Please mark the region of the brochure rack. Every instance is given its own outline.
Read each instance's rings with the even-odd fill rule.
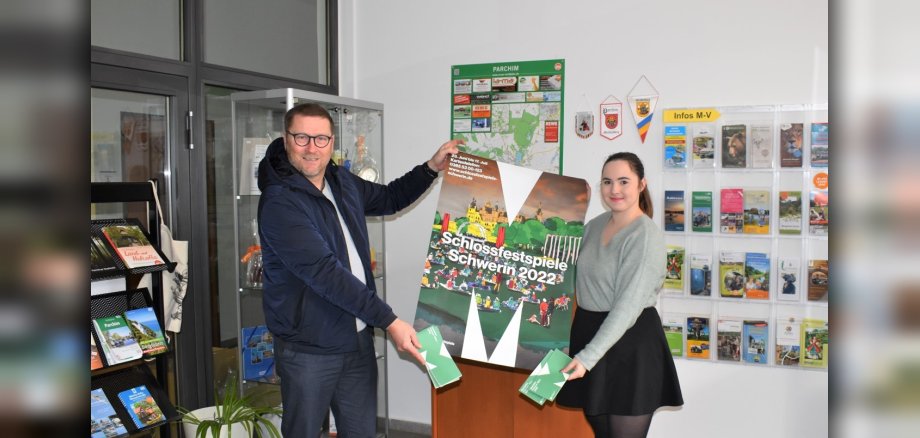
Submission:
[[[102,388],[119,418],[130,434],[143,432],[166,425],[180,417],[164,385],[168,371],[168,359],[171,355],[168,351],[151,358],[141,359],[109,366],[100,350],[104,367],[91,372],[91,389]],[[115,273],[98,278],[92,278],[91,285],[90,312],[91,318],[96,318],[121,314],[127,310],[151,306],[161,327],[163,327],[163,289],[161,271],[175,268],[176,264],[163,257],[164,265],[132,269],[120,269]],[[147,235],[155,249],[159,244],[159,219],[150,182],[131,183],[91,183],[91,204],[112,203],[146,203]],[[122,391],[137,387],[142,385],[146,387],[165,417],[165,421],[140,429],[135,424],[127,410],[119,400],[118,394]],[[150,288],[110,291],[101,285],[104,279],[123,278],[137,283],[140,275],[151,275]],[[107,224],[129,223],[128,218],[93,220],[91,232]],[[169,426],[159,429],[159,436],[168,438],[172,435]],[[97,335],[91,327],[91,334],[96,340],[97,345],[101,346]]]
[[[683,320],[682,341],[683,353],[674,357],[687,357],[687,317],[709,317],[709,345],[713,346],[709,359],[690,359],[734,363],[717,359],[717,327],[719,319],[730,319],[768,322],[769,341],[766,350],[767,363],[735,362],[747,366],[792,366],[775,364],[776,326],[791,321],[799,323],[808,317],[828,322],[828,304],[826,296],[822,301],[808,301],[807,291],[810,285],[809,260],[828,260],[828,233],[818,234],[809,231],[809,192],[829,190],[815,185],[820,178],[826,183],[829,168],[826,164],[812,165],[812,125],[827,123],[828,111],[825,105],[777,105],[665,109],[664,145],[660,146],[664,170],[659,192],[655,194],[656,218],[673,214],[665,200],[665,192],[684,191],[682,215],[676,222],[683,224],[683,231],[664,231],[668,246],[684,248],[683,262],[679,270],[682,283],[678,289],[665,287],[660,296],[662,319]],[[725,280],[718,269],[722,252],[764,253],[769,261],[769,297],[764,299],[720,297],[720,284]],[[767,220],[770,230],[766,234],[730,233],[720,229],[721,191],[730,188],[767,192],[769,196]],[[800,192],[801,234],[780,233],[779,194],[786,191]],[[691,293],[691,255],[710,256],[711,287],[708,294]],[[711,232],[694,231],[693,192],[711,191]],[[796,271],[798,294],[794,297],[782,296],[784,282],[779,273],[779,259],[796,259],[800,263]],[[740,161],[746,163],[740,167],[725,167],[738,164],[727,159],[729,134],[736,131],[746,138],[746,148]],[[786,133],[798,123],[800,167],[790,167],[785,149]],[[706,125],[714,143],[694,152],[695,132],[707,132]],[[692,120],[695,115],[708,115],[710,111],[718,117],[704,120]],[[710,166],[700,159],[701,149],[712,161]],[[669,110],[679,119],[668,119]],[[746,216],[750,206],[744,205]]]

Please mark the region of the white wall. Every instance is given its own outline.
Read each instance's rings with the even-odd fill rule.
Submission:
[[[597,1],[563,2],[508,0],[498,2],[479,0],[452,3],[415,1],[360,2],[340,0],[342,95],[381,102],[385,105],[385,174],[392,179],[429,157],[450,134],[450,65],[459,64],[565,58],[566,62],[564,153],[564,174],[584,178],[593,183],[598,179],[602,159],[614,151],[631,150],[645,161],[652,193],[661,193],[661,130],[660,109],[643,146],[628,115],[623,136],[610,143],[596,134],[586,141],[575,136],[571,124],[575,110],[597,110],[597,106],[609,93],[626,102],[626,94],[643,73],[660,92],[659,108],[690,106],[802,103],[826,103],[828,98],[828,6],[826,1],[737,2],[733,1]],[[828,373],[744,366],[677,360],[686,405],[682,409],[660,412],[653,423],[651,436],[827,436]],[[437,202],[438,185],[415,206],[387,224],[388,299],[400,317],[411,321],[416,310],[417,284],[428,235],[416,232],[429,224]],[[428,379],[417,365],[398,359],[391,347],[389,367],[389,412],[392,419],[430,423],[430,396]],[[603,211],[596,190],[588,212],[589,218]]]

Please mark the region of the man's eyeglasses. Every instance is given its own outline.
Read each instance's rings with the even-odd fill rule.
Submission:
[[[320,135],[312,136],[307,134],[299,133],[295,134],[288,131],[287,133],[292,136],[296,145],[303,147],[307,146],[312,138],[314,146],[318,148],[323,148],[327,146],[332,138],[332,137],[325,135]]]

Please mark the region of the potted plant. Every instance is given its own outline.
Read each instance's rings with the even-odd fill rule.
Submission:
[[[253,436],[262,437],[281,438],[281,433],[272,421],[271,416],[280,417],[281,409],[277,407],[255,406],[249,396],[240,396],[235,379],[229,379],[223,393],[223,398],[216,394],[215,400],[220,400],[216,406],[205,407],[191,411],[182,407],[176,408],[182,416],[183,429],[186,436],[198,438],[248,438]]]

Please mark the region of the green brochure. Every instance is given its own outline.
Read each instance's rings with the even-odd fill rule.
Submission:
[[[447,350],[440,332],[437,326],[430,326],[427,328],[418,332],[417,336],[422,347],[419,351],[426,361],[426,365],[429,376],[436,389],[456,381],[460,379],[461,373]]]
[[[531,394],[550,401],[554,400],[556,396],[563,386],[567,379],[567,375],[560,371],[571,362],[571,358],[557,349],[552,349],[538,365],[521,387],[520,391],[529,397],[534,399]]]
[[[546,399],[530,391],[526,390],[524,386],[522,386],[520,390],[520,392],[526,396],[539,405],[543,405],[546,401]]]

